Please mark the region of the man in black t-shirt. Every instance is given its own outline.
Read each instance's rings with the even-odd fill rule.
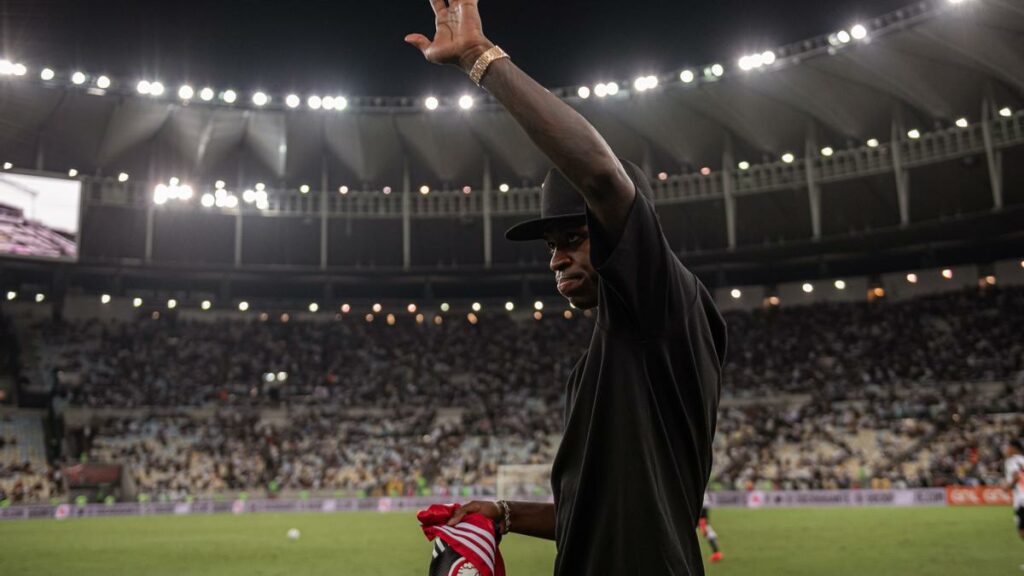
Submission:
[[[676,257],[665,238],[652,203],[649,181],[635,165],[620,161],[597,131],[576,111],[532,80],[484,36],[476,0],[430,0],[437,18],[434,40],[415,34],[405,38],[434,63],[459,66],[491,93],[508,111],[555,166],[543,185],[541,218],[512,227],[506,236],[513,241],[544,240],[551,252],[550,266],[560,293],[579,309],[597,309],[597,323],[588,351],[572,370],[566,391],[564,436],[551,473],[555,504],[472,502],[460,509],[449,524],[457,524],[465,513],[479,512],[500,522],[503,530],[556,541],[555,575],[696,575],[704,573],[696,529],[709,474],[726,344],[725,325],[708,291]]]

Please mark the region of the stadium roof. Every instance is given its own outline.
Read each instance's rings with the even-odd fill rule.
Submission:
[[[499,181],[536,184],[549,166],[507,114],[479,93],[477,106],[467,111],[445,100],[437,111],[428,111],[420,98],[351,98],[345,111],[312,110],[304,103],[290,110],[283,95],[271,94],[271,104],[260,108],[243,92],[231,106],[217,98],[207,104],[196,96],[187,104],[177,97],[178,86],[168,86],[161,97],[137,95],[135,81],[114,79],[105,91],[91,77],[83,84],[41,80],[37,69],[24,76],[0,77],[0,158],[16,165],[63,172],[72,167],[85,174],[126,172],[155,181],[174,175],[203,186],[221,178],[240,188],[262,180],[293,189],[304,183],[319,184],[326,167],[331,186],[377,188],[400,184],[405,164],[415,185],[449,186],[480,185],[486,154]],[[851,29],[772,50],[773,63],[745,72],[734,62],[724,62],[721,78],[696,67],[694,83],[680,81],[680,70],[663,72],[657,89],[635,91],[632,79],[619,79],[615,97],[580,99],[576,87],[554,89],[595,124],[620,156],[636,160],[651,172],[685,173],[704,166],[721,168],[726,139],[733,140],[736,160],[775,161],[786,152],[804,156],[809,127],[814,127],[817,142],[840,149],[872,139],[890,140],[894,116],[906,127],[928,131],[963,117],[977,119],[984,99],[1019,110],[1024,86],[1024,7],[1012,0],[933,0],[863,23],[865,37]]]

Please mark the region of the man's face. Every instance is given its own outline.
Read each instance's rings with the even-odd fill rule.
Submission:
[[[565,297],[576,307],[583,310],[595,308],[598,304],[598,274],[591,264],[590,257],[590,239],[587,225],[583,224],[571,226],[554,226],[545,232],[544,237],[551,255],[549,267],[554,273],[559,293]]]

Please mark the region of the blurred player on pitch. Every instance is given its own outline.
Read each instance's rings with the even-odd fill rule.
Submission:
[[[710,520],[710,497],[705,493],[703,505],[699,522],[699,528],[702,534],[712,551],[712,553],[709,559],[711,563],[717,563],[723,559],[723,554],[720,549],[718,543],[717,534],[711,525]]]

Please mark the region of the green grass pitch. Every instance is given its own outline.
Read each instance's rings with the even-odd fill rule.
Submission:
[[[410,514],[340,513],[84,519],[0,522],[0,574],[7,576],[108,576],[113,575],[188,576],[424,576],[431,551]],[[715,510],[712,519],[725,553],[725,562],[707,567],[710,576],[887,576],[1022,575],[1024,544],[1016,535],[1010,509],[868,509],[740,510]],[[550,575],[554,544],[512,535],[502,546],[510,576]],[[288,541],[286,531],[294,527],[303,533],[299,541]]]

